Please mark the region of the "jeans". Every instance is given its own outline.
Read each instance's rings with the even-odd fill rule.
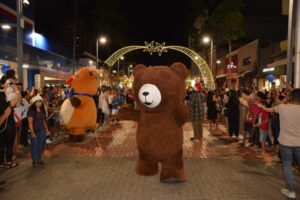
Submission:
[[[299,164],[300,162],[300,147],[292,147],[281,145],[280,146],[280,151],[281,157],[283,164],[283,172],[285,180],[286,183],[288,188],[290,191],[294,191],[294,182],[292,170],[292,168],[291,170],[293,158],[294,156]]]
[[[44,145],[45,137],[46,135],[45,130],[40,130],[42,131],[38,131],[35,133],[36,137],[34,138],[31,137],[31,152],[32,160],[34,161],[38,161],[42,160],[42,154]]]

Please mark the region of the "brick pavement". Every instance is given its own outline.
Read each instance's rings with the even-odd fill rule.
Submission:
[[[103,132],[89,135],[85,143],[81,144],[65,143],[59,144],[46,150],[46,156],[47,166],[32,170],[30,159],[21,159],[21,166],[12,170],[6,170],[0,174],[0,178],[8,181],[4,192],[0,192],[0,199],[7,200],[72,200],[82,199],[91,200],[117,200],[133,200],[138,199],[153,200],[157,199],[164,200],[200,200],[204,199],[215,200],[230,200],[241,199],[274,200],[285,199],[280,193],[280,188],[284,186],[281,173],[280,166],[270,162],[268,157],[263,159],[256,156],[256,152],[243,147],[236,143],[227,143],[226,136],[222,131],[211,134],[205,129],[204,140],[199,143],[194,143],[189,140],[192,134],[190,125],[185,125],[184,148],[185,166],[189,181],[179,185],[166,185],[159,183],[159,175],[151,177],[142,177],[135,174],[134,169],[136,159],[135,124],[130,122],[124,122],[119,126],[112,127]]]

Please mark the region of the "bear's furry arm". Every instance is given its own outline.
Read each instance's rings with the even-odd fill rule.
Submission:
[[[179,126],[183,126],[185,122],[189,121],[188,120],[188,107],[183,103],[181,104],[176,107],[175,114],[176,121]]]
[[[124,107],[119,110],[118,114],[121,120],[137,121],[138,121],[140,113],[140,110],[136,110],[132,108],[128,108]]]

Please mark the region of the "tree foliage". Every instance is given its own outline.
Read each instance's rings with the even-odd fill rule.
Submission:
[[[91,12],[94,31],[97,34],[96,37],[99,35],[105,35],[109,36],[110,43],[114,45],[121,45],[125,43],[127,38],[126,38],[128,27],[128,25],[126,19],[126,15],[122,13],[120,9],[120,5],[118,0],[100,0],[102,1],[97,1],[97,3],[94,8]]]
[[[244,18],[241,12],[242,6],[243,8],[243,4],[242,0],[223,0],[217,7],[213,12],[211,16],[209,17],[207,25],[207,30],[208,30],[212,31],[215,38],[220,38],[223,40],[230,41],[235,40],[239,38],[244,36]]]
[[[243,5],[243,0],[190,0],[189,3],[190,8],[192,8],[190,14],[188,18],[188,22],[190,29],[190,36],[194,38],[196,44],[195,49],[199,48],[198,43],[199,39],[205,34],[208,34],[212,36],[215,42],[228,41],[236,40],[244,35],[244,18],[241,12]],[[195,26],[195,21],[201,19],[201,28]]]

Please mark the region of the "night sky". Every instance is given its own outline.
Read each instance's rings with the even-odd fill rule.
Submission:
[[[126,29],[127,45],[133,44],[140,45],[147,41],[166,42],[167,45],[177,45],[188,46],[188,33],[187,18],[189,11],[187,4],[187,0],[125,0],[119,0],[120,6],[119,11],[126,16],[126,21],[128,25],[128,31]],[[73,10],[74,0],[52,0],[42,1],[36,0],[36,27],[38,31],[54,40],[59,33],[57,29],[62,20],[67,21],[72,25],[73,15]],[[170,51],[169,53],[164,54],[160,57],[156,55],[151,56],[140,51],[136,51],[127,55],[129,62],[143,63],[149,65],[159,65],[157,64],[169,65],[174,62],[179,61],[183,62],[188,65],[190,64],[189,59],[180,53]],[[280,5],[281,0],[245,0],[245,7],[243,11],[247,16],[271,16],[280,14]],[[102,0],[88,0],[81,3],[79,7],[79,15],[86,21],[86,27],[91,20],[90,11],[96,3],[102,2]],[[101,56],[106,57],[123,46],[116,44],[108,46],[101,50]],[[90,43],[94,44],[95,38],[97,34],[91,27],[85,30],[92,36],[88,38]],[[89,45],[86,49],[93,54],[95,53],[93,45]],[[71,32],[69,37],[72,37]]]
[[[186,25],[187,8],[185,0],[164,0],[140,1],[136,0],[124,1],[120,0],[120,10],[126,17],[128,25],[128,29],[126,32],[126,36],[128,40],[127,44],[143,45],[145,41],[151,42],[152,40],[160,43],[165,41],[167,45],[180,45],[187,46],[188,35]],[[37,30],[54,40],[57,33],[59,32],[53,27],[59,27],[57,24],[61,18],[68,19],[72,24],[73,10],[71,5],[74,1],[67,0],[63,1],[53,0],[54,1],[40,2],[37,1],[36,11],[37,10],[36,18]],[[189,59],[184,56],[180,53],[170,51],[170,52],[160,57],[156,55],[151,56],[138,50],[127,55],[130,59],[135,61],[135,63],[144,63],[148,65],[164,64],[169,65],[176,61],[181,61],[190,64]],[[89,0],[87,4],[80,6],[80,12],[87,12],[82,16],[87,22],[90,18],[89,11],[97,1],[95,0]],[[115,46],[113,49],[106,50],[102,50],[101,54],[107,56],[119,48]],[[94,47],[90,47],[89,51],[94,54]],[[94,32],[90,28],[88,32]],[[90,39],[94,41],[94,38]]]

